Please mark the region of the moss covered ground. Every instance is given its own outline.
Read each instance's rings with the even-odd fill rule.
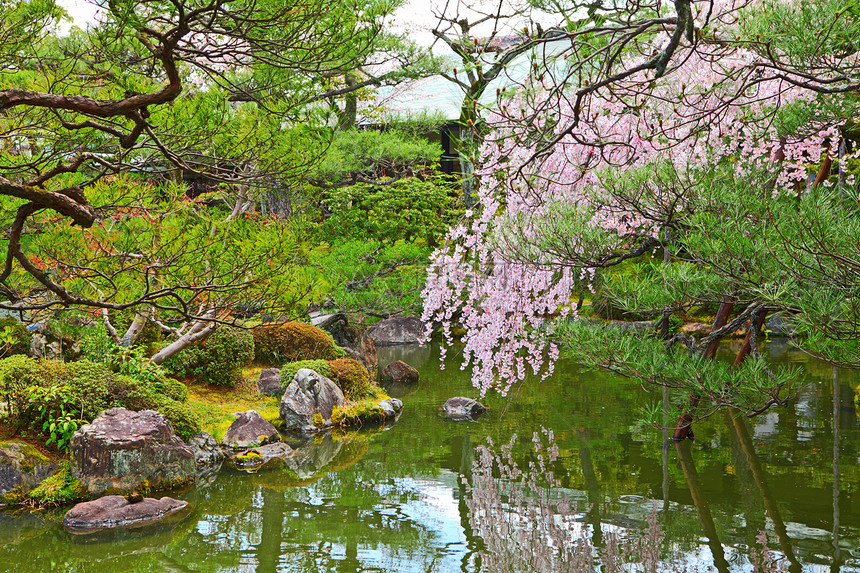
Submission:
[[[279,421],[279,398],[258,394],[256,383],[263,366],[250,366],[242,369],[241,379],[234,388],[229,388],[200,384],[192,381],[188,382],[188,403],[193,412],[197,415],[204,431],[212,435],[216,440],[220,441],[235,418],[235,413],[254,409],[265,419],[277,426]]]

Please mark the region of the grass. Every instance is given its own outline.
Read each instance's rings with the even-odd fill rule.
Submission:
[[[261,395],[257,390],[256,381],[264,366],[254,365],[242,369],[242,381],[233,388],[218,387],[188,382],[188,404],[198,417],[205,432],[210,434],[219,442],[235,419],[234,413],[255,410],[266,420],[275,425],[279,422],[279,398]]]

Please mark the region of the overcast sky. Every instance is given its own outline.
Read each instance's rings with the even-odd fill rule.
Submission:
[[[424,46],[433,44],[434,38],[431,33],[432,28],[436,25],[437,18],[434,14],[434,8],[438,13],[445,5],[445,0],[409,0],[406,5],[397,10],[391,23],[398,29],[406,31],[413,40]],[[66,9],[74,20],[74,24],[82,28],[94,21],[98,9],[94,1],[82,0],[56,0],[57,4]],[[478,4],[487,3],[487,9],[492,10],[497,4],[488,0],[469,0],[471,4]],[[437,45],[434,50],[442,54],[449,53],[448,47]],[[457,0],[449,0],[452,7],[457,4]],[[489,28],[484,32],[479,30],[479,34],[490,34]],[[67,29],[72,24],[67,24],[63,27]]]

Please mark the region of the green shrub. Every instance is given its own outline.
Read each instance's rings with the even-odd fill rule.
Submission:
[[[163,380],[154,384],[154,388],[158,391],[162,392],[165,396],[177,402],[183,403],[187,401],[188,395],[188,391],[186,385],[175,379],[165,376]]]
[[[31,358],[21,355],[14,355],[0,361],[0,394],[6,405],[7,414],[13,414],[20,411],[25,401],[24,389],[36,383],[39,379],[39,364]]]
[[[328,363],[330,375],[329,376],[341,389],[346,397],[351,400],[357,400],[365,397],[371,392],[372,386],[369,375],[365,367],[359,362],[355,360],[347,358],[342,358],[333,360]]]
[[[254,357],[254,337],[248,330],[220,325],[208,338],[187,348],[165,362],[165,368],[180,375],[192,376],[200,383],[231,387],[241,380],[241,367],[251,362]]]
[[[113,382],[112,393],[119,404],[133,411],[148,410],[154,410],[164,415],[170,422],[179,437],[186,440],[200,433],[201,425],[189,405],[173,399],[152,385],[129,376],[117,376]],[[187,397],[187,390],[183,384],[177,383],[181,385]]]
[[[254,346],[257,360],[266,364],[277,366],[291,362],[317,359],[330,360],[344,356],[344,351],[337,346],[330,334],[318,328],[308,324],[297,322],[263,324],[253,329]]]
[[[182,383],[168,378],[161,373],[156,381],[112,372],[106,365],[85,360],[69,363],[13,356],[0,361],[0,386],[8,403],[9,413],[20,427],[27,427],[44,436],[47,444],[56,444],[59,449],[67,448],[68,440],[81,424],[91,421],[104,410],[117,405],[136,411],[146,409],[156,410],[167,417],[180,437],[187,439],[199,433],[201,427],[188,406],[182,403],[187,397],[187,390]]]
[[[30,333],[25,326],[13,318],[8,317],[0,319],[0,358],[13,355],[26,355],[30,349],[31,337]]]
[[[153,409],[154,409],[166,417],[170,422],[176,434],[183,440],[187,441],[197,435],[202,431],[202,424],[188,404],[181,403],[165,398]]]
[[[325,360],[301,360],[286,364],[282,367],[280,376],[282,388],[285,389],[292,381],[298,371],[303,368],[307,368],[325,376],[330,377],[329,363]]]

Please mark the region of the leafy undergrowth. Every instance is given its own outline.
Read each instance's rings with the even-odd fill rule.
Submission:
[[[193,382],[188,382],[188,403],[199,419],[204,431],[212,435],[215,439],[220,441],[235,418],[235,413],[254,409],[265,419],[277,426],[279,419],[279,398],[261,395],[257,390],[256,381],[263,366],[252,366],[242,369],[242,380],[233,388],[229,388],[204,385]]]

